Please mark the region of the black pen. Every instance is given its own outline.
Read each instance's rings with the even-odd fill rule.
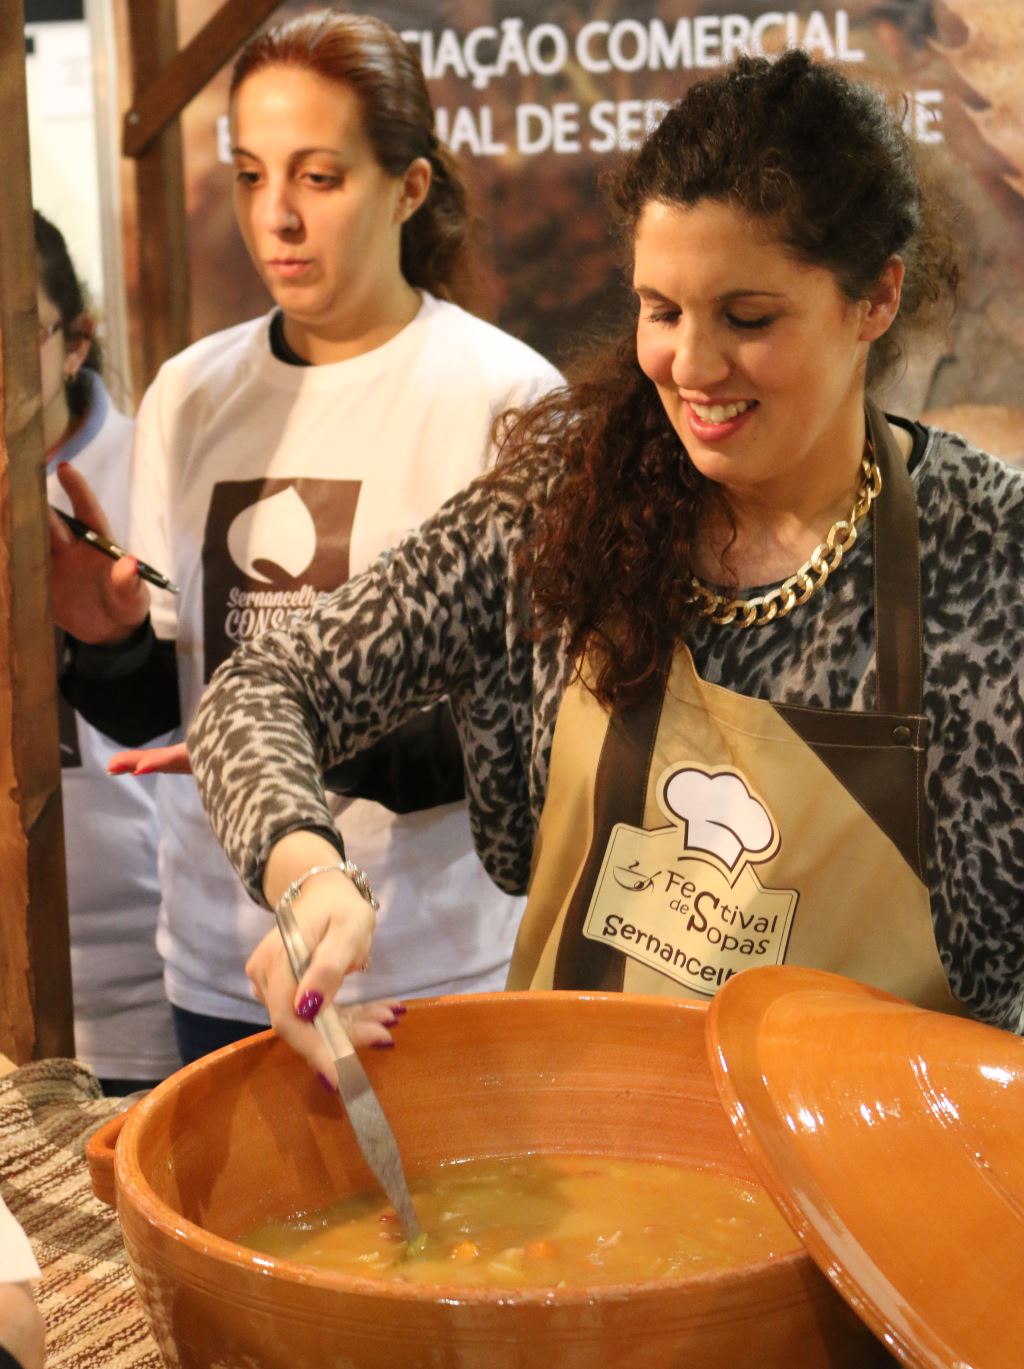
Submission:
[[[51,505],[51,509],[63,520],[75,535],[103,554],[115,560],[131,554],[96,531],[80,520]],[[179,593],[179,587],[162,574],[147,564],[133,557],[136,561],[139,577],[160,588],[175,594]]]

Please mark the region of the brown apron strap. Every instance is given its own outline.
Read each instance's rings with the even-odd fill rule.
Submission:
[[[892,841],[922,882],[926,879],[924,771],[928,726],[922,714],[923,664],[919,542],[916,500],[905,462],[881,411],[869,400],[866,405],[867,424],[882,477],[882,493],[872,506],[877,695],[875,714],[851,714],[773,703],[775,710],[812,750]],[[872,752],[887,750],[890,758],[883,773],[872,762]]]
[[[880,409],[870,399],[866,403],[867,426],[882,477],[882,492],[872,507],[877,693],[877,712],[912,716],[922,714],[923,684],[923,644],[919,536],[916,501],[907,466]]]
[[[552,987],[556,989],[591,989],[612,992],[622,992],[626,958],[616,949],[584,937],[582,930],[613,828],[619,822],[642,828],[646,800],[647,780],[665,694],[665,677],[659,674],[636,702],[610,718],[599,761],[594,794],[594,830],[587,858],[567,909],[556,955]]]

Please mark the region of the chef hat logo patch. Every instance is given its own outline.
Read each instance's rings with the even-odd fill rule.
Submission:
[[[686,851],[712,856],[733,874],[745,863],[760,863],[772,858],[779,846],[779,832],[765,804],[751,792],[743,778],[732,770],[709,771],[688,767],[671,769],[663,776],[658,788],[659,802],[666,815],[682,829]]]
[[[784,960],[800,891],[763,885],[757,866],[769,861],[782,847],[778,825],[761,796],[734,769],[675,764],[662,771],[653,792],[669,823],[639,827],[621,821],[613,825],[582,928],[585,938],[616,948],[621,954],[701,995],[711,995],[734,974],[751,966],[778,964]]]

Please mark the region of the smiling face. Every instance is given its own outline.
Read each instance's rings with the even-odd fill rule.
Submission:
[[[640,301],[636,348],[641,368],[656,386],[669,419],[697,470],[735,495],[754,494],[767,499],[829,499],[849,486],[863,439],[863,378],[869,342],[886,330],[898,305],[900,268],[894,263],[894,290],[884,290],[878,299],[850,302],[830,271],[800,263],[763,225],[732,205],[705,199],[690,207],[650,201],[641,213],[635,237],[634,285]]]
[[[279,65],[260,68],[243,82],[232,101],[231,124],[235,178],[234,204],[241,233],[257,270],[286,317],[286,326],[341,339],[371,328],[411,292],[399,268],[401,225],[423,198],[409,195],[405,179],[389,175],[379,164],[363,128],[358,101],[349,89],[301,68]]]

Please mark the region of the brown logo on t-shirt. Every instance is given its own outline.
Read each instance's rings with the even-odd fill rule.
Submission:
[[[348,579],[351,533],[361,485],[359,481],[294,478],[223,482],[213,488],[203,540],[204,679],[208,680],[214,669],[237,647],[268,630],[284,627],[291,615],[309,608],[318,593],[336,588]]]

